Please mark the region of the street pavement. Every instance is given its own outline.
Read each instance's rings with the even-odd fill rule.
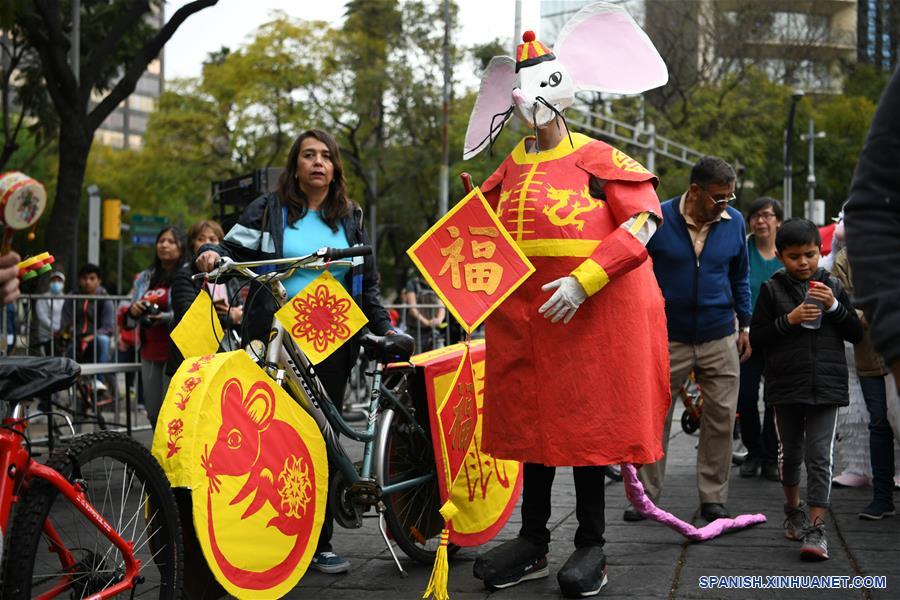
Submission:
[[[859,520],[857,514],[870,500],[871,489],[834,489],[827,530],[831,560],[817,563],[800,562],[799,543],[783,538],[783,498],[780,484],[760,478],[741,479],[733,466],[728,507],[732,514],[763,512],[767,523],[695,544],[656,522],[625,523],[621,517],[626,504],[622,483],[609,482],[606,489],[606,547],[609,583],[597,597],[638,599],[683,598],[841,598],[900,598],[900,515],[875,522]],[[378,532],[376,519],[368,518],[358,530],[335,529],[333,548],[352,562],[349,574],[328,575],[310,570],[287,598],[319,600],[421,598],[432,568],[412,562],[396,549],[409,576],[401,578]],[[519,508],[495,540],[482,547],[461,549],[450,561],[449,588],[453,600],[489,598],[493,600],[543,598],[561,598],[555,573],[573,550],[572,541],[577,526],[571,469],[560,468],[555,481],[551,522],[550,577],[491,593],[472,574],[472,563],[481,552],[515,536],[520,526]],[[683,433],[675,417],[669,448],[670,453],[661,507],[698,527],[706,524],[699,516],[695,468],[697,436]],[[807,576],[886,576],[887,589],[702,589],[701,576],[738,576]]]

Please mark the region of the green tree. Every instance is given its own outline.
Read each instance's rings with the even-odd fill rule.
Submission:
[[[71,224],[75,222],[81,202],[81,190],[94,133],[110,113],[133,91],[140,76],[181,24],[190,16],[203,9],[216,4],[218,0],[196,0],[183,6],[158,30],[149,21],[163,9],[163,0],[134,0],[126,2],[81,1],[79,69],[75,74],[68,59],[72,32],[71,3],[57,0],[33,0],[16,13],[16,23],[25,39],[39,56],[41,74],[59,121],[59,165],[55,199],[47,229],[47,246],[63,267],[69,264],[75,231]]]

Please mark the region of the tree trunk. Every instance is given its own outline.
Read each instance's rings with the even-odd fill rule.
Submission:
[[[47,249],[56,258],[56,268],[67,274],[73,285],[76,281],[75,273],[78,266],[78,256],[74,247],[76,233],[79,228],[78,222],[84,176],[92,138],[87,135],[85,125],[73,119],[62,119],[60,126],[59,149],[59,171],[54,205],[49,219],[46,234]]]

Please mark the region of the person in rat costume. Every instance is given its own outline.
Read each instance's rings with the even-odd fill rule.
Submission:
[[[647,36],[621,7],[600,3],[585,7],[565,25],[552,52],[528,30],[513,59],[495,56],[486,69],[466,137],[465,159],[473,156],[492,141],[512,112],[536,131],[534,137],[525,137],[480,188],[503,224],[537,271],[494,312],[485,326],[487,343],[483,445],[492,456],[525,462],[521,530],[518,537],[491,550],[475,562],[475,574],[492,590],[548,576],[550,497],[556,466],[573,465],[578,526],[574,541],[576,549],[557,575],[561,591],[570,598],[596,594],[607,582],[604,542],[604,466],[619,463],[651,464],[662,456],[662,427],[670,401],[666,323],[663,300],[644,246],[661,222],[661,208],[655,191],[656,177],[624,153],[600,141],[569,131],[561,113],[572,104],[576,89],[635,94],[666,83],[667,68]]]

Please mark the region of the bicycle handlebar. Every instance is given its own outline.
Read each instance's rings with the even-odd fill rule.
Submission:
[[[326,260],[336,260],[346,258],[373,255],[373,248],[369,246],[355,246],[346,249],[328,248],[323,248],[316,252],[321,253],[324,249],[325,253],[323,257]]]
[[[223,257],[217,262],[216,267],[208,273],[199,273],[192,276],[193,280],[206,278],[215,279],[232,272],[236,272],[246,277],[255,279],[261,283],[269,284],[290,278],[296,269],[322,270],[330,266],[344,266],[351,267],[354,262],[341,259],[363,256],[372,254],[372,248],[368,246],[357,246],[345,249],[341,249],[325,247],[305,256],[254,261],[236,262],[227,257]],[[255,267],[275,267],[276,270],[261,274],[256,273],[251,269]],[[287,267],[284,271],[277,270],[278,267]]]

